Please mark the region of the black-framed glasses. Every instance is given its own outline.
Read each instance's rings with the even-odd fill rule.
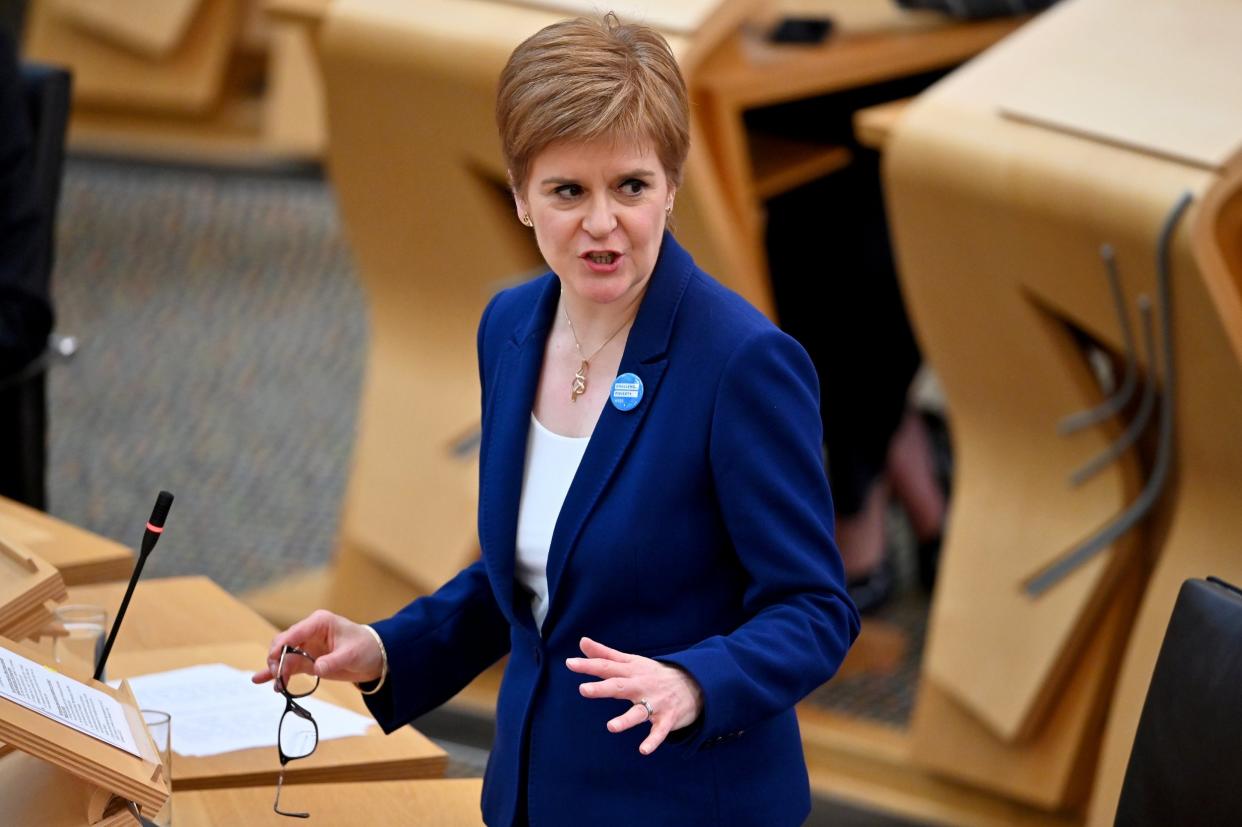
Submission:
[[[309,812],[287,812],[280,809],[280,798],[286,767],[290,761],[308,757],[317,747],[319,738],[318,727],[311,714],[295,701],[313,693],[319,685],[319,677],[312,672],[315,658],[302,649],[285,645],[282,650],[275,676],[276,689],[285,697],[286,705],[278,726],[278,752],[281,766],[273,809],[278,815],[301,818],[309,818]]]

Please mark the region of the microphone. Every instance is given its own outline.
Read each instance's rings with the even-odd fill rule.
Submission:
[[[146,561],[163,532],[166,519],[173,500],[173,495],[167,491],[160,491],[149,520],[140,547],[140,553],[109,635],[97,663],[94,675],[94,680],[103,680],[107,660],[119,629]]]
[[[163,531],[165,521],[173,500],[173,495],[167,491],[161,491],[158,495],[150,518],[146,526],[140,549],[140,559],[144,559],[154,547]]]

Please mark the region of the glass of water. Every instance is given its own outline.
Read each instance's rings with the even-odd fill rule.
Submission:
[[[55,617],[64,630],[64,635],[54,637],[53,656],[57,663],[76,668],[89,674],[93,673],[106,640],[107,630],[107,611],[101,607],[81,604],[59,606],[54,611]]]
[[[141,713],[158,751],[165,770],[165,779],[171,793],[173,781],[172,775],[171,718],[169,713],[155,710],[141,709]],[[144,822],[157,827],[172,827],[172,796],[170,795],[161,810]]]

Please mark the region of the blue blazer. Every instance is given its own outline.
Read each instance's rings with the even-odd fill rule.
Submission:
[[[496,735],[485,777],[482,805],[486,824],[581,825],[794,825],[806,820],[811,795],[793,704],[832,677],[859,630],[859,616],[844,590],[842,565],[833,537],[833,510],[823,465],[817,376],[804,350],[752,307],[705,274],[668,234],[619,364],[642,379],[645,395],[633,411],[604,408],[555,524],[548,562],[549,608],[541,635],[532,618],[529,595],[515,581],[515,537],[529,423],[548,331],[555,318],[559,283],[552,273],[496,295],[484,313],[478,335],[483,409],[478,527],[483,557],[437,591],[375,625],[389,656],[389,678],[367,705],[387,732],[444,702],[505,653],[510,655],[498,698]],[[646,757],[637,752],[648,726],[612,735],[604,723],[630,706],[625,700],[581,698],[577,685],[591,679],[565,667],[584,634],[611,647],[681,666],[702,685],[704,704],[700,719]]]

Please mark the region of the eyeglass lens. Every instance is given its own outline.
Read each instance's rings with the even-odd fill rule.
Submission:
[[[314,721],[306,711],[298,706],[288,710],[282,717],[279,728],[279,746],[287,760],[304,758],[311,754],[317,745],[317,730]]]
[[[314,658],[300,649],[284,647],[279,662],[276,676],[277,686],[280,691],[295,698],[304,697],[314,692],[320,680],[314,673]]]

